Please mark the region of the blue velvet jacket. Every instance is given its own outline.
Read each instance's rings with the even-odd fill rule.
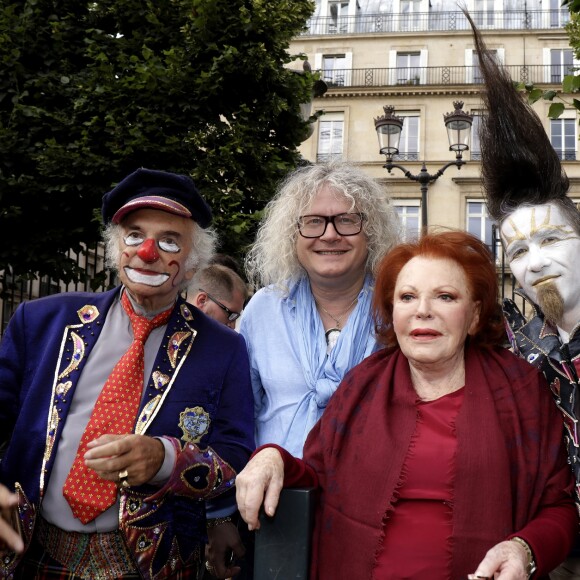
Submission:
[[[119,527],[144,578],[161,579],[195,562],[205,540],[205,502],[231,489],[237,472],[245,465],[253,448],[253,405],[246,346],[242,336],[207,317],[197,309],[179,298],[168,322],[166,335],[162,342],[135,426],[135,433],[168,438],[176,451],[176,460],[170,480],[160,490],[146,485],[122,491]],[[119,292],[119,288],[105,293],[66,293],[20,304],[11,320],[0,345],[0,439],[10,441],[0,467],[0,481],[19,494],[21,522],[27,546],[32,536],[36,517],[58,448],[59,439],[79,378],[102,329],[107,312]],[[0,563],[0,577],[9,577],[19,561],[17,556],[8,554]]]

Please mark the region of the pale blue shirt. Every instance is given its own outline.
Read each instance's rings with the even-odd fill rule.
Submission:
[[[240,332],[247,342],[254,398],[255,436],[257,446],[272,442],[278,444],[297,457],[302,457],[304,443],[308,432],[315,423],[306,424],[302,421],[295,421],[297,411],[310,391],[301,362],[298,334],[299,330],[292,290],[287,297],[280,290],[273,287],[260,289],[251,299],[242,314]],[[373,336],[368,331],[366,336],[360,338],[364,343],[364,355],[353,363],[351,367],[379,348]],[[317,328],[320,335],[311,339],[325,342],[324,329],[320,323]],[[347,330],[351,317],[337,341],[349,340]],[[324,411],[323,407],[318,409],[317,420]],[[292,429],[290,425],[298,423],[301,427]]]

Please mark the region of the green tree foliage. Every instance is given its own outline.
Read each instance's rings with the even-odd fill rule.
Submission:
[[[548,117],[552,119],[556,119],[560,117],[567,106],[580,110],[580,100],[573,97],[569,98],[562,95],[572,95],[580,92],[580,77],[575,70],[573,74],[565,75],[562,84],[561,90],[543,90],[536,87],[532,84],[528,84],[520,83],[517,87],[526,92],[530,103],[532,104],[541,99],[551,102],[548,113]],[[570,47],[572,48],[576,59],[580,59],[580,0],[564,0],[561,6],[567,6],[570,12],[570,20],[566,25],[566,30],[568,34]]]
[[[580,13],[580,0],[563,0],[562,5],[563,6],[567,6],[571,14],[577,13],[576,14]]]
[[[300,161],[295,147],[307,136],[308,126],[300,116],[300,104],[309,101],[314,80],[310,73],[297,74],[284,67],[293,59],[287,51],[290,42],[303,28],[314,7],[308,0],[41,0],[4,0],[0,8],[0,267],[21,275],[36,271],[68,279],[77,276],[74,264],[66,259],[65,251],[99,239],[99,211],[102,194],[138,166],[191,174],[213,209],[224,252],[240,255],[254,234],[257,218],[280,178]]]

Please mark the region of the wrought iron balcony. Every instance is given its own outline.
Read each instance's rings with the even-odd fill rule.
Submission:
[[[448,85],[470,85],[483,84],[483,79],[477,66],[443,66],[439,67],[374,68],[320,70],[321,77],[327,85],[329,90],[344,88],[371,87],[390,87]],[[567,66],[545,65],[510,65],[505,67],[514,81],[535,84],[561,84],[565,75],[574,73],[573,69]]]
[[[433,12],[361,14],[356,16],[312,17],[307,23],[307,27],[301,36],[324,35],[369,34],[417,32],[470,30],[470,25],[462,12]],[[568,10],[564,8],[555,10],[513,10],[500,12],[486,11],[476,11],[470,13],[481,30],[525,30],[562,29],[569,20],[570,15]]]

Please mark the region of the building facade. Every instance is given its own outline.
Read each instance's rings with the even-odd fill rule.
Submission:
[[[463,157],[467,163],[459,170],[453,165],[428,188],[426,211],[428,224],[464,229],[474,233],[492,247],[492,223],[487,214],[481,191],[479,147],[477,129],[482,113],[481,93],[482,84],[470,26],[455,2],[444,0],[317,0],[316,10],[303,33],[291,45],[291,53],[303,53],[328,86],[327,93],[314,101],[314,110],[323,110],[312,135],[301,147],[302,156],[311,161],[339,157],[357,164],[382,182],[396,205],[408,236],[416,236],[422,226],[420,185],[395,168],[390,175],[384,167],[385,159],[380,152],[373,119],[383,114],[384,105],[394,106],[396,115],[405,118],[398,154],[393,160],[416,175],[424,162],[429,173],[434,173],[456,156],[449,149],[443,114],[453,112],[453,101],[464,101],[464,109],[474,114],[470,148]],[[570,13],[559,6],[560,0],[468,0],[466,7],[483,34],[488,46],[508,69],[514,81],[531,83],[541,89],[560,90],[564,74],[570,74],[575,64],[565,28]],[[575,109],[569,106],[558,120],[550,120],[547,115],[550,103],[542,100],[534,105],[571,181],[570,196],[580,200],[580,165],[578,161],[578,121]]]

